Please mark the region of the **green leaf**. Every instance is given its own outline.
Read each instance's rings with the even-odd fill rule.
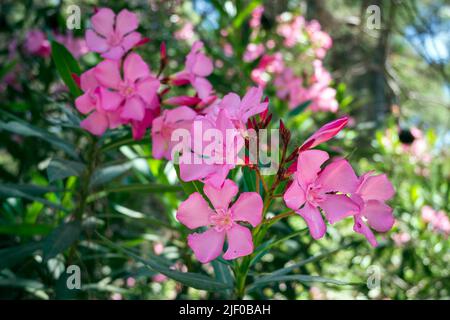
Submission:
[[[161,257],[157,257],[149,253],[150,259],[144,259],[133,252],[118,245],[117,245],[99,234],[97,235],[101,238],[110,246],[140,262],[152,270],[163,274],[170,278],[183,284],[189,287],[192,287],[200,290],[213,291],[218,291],[232,289],[232,286],[223,282],[214,279],[205,275],[201,274],[186,272],[180,272],[172,269],[166,264],[161,264]]]
[[[230,269],[230,266],[216,259],[216,260],[212,261],[211,263],[213,267],[216,280],[220,282],[226,283],[232,287],[234,287],[234,279],[232,273]],[[232,292],[231,290],[227,290],[223,293],[225,293],[225,298],[229,298],[231,296]]]
[[[42,242],[31,242],[28,243],[3,249],[0,249],[0,270],[12,267],[17,264],[21,262],[26,258],[32,255],[33,253],[42,248]]]
[[[34,280],[15,277],[10,277],[12,278],[0,278],[0,287],[8,287],[23,288],[27,288],[35,290],[42,289],[44,288],[44,285],[40,282]]]
[[[256,179],[256,175],[255,171],[247,167],[243,167],[242,170],[244,186],[244,191],[248,192],[252,192],[256,191],[256,182],[255,184]]]
[[[237,16],[233,19],[232,24],[233,28],[236,30],[240,28],[243,23],[252,12],[255,8],[261,4],[261,0],[253,0],[242,10],[239,12]]]
[[[51,225],[41,224],[19,224],[15,225],[0,225],[0,234],[6,234],[18,236],[29,236],[42,235],[46,235],[51,232],[53,228]]]
[[[95,170],[91,178],[90,187],[96,187],[104,184],[120,176],[125,173],[132,168],[132,163],[128,161],[128,163],[99,168]]]
[[[24,189],[17,188],[17,185],[10,185],[6,184],[4,185],[0,185],[0,197],[5,197],[22,198],[27,199],[33,201],[39,202],[49,207],[64,211],[68,210],[59,204],[55,203],[43,198],[35,196],[26,192],[26,190],[22,191]]]
[[[177,185],[169,185],[153,183],[147,183],[145,184],[133,184],[116,186],[112,186],[104,189],[103,191],[109,193],[123,192],[126,193],[135,192],[154,193],[177,192],[183,190],[181,186]]]
[[[78,159],[79,157],[75,150],[75,147],[64,140],[52,134],[47,131],[40,128],[35,127],[21,120],[15,120],[7,122],[0,121],[0,129],[15,133],[24,136],[32,137],[36,137],[46,141],[54,146],[58,149],[62,150],[72,157]]]
[[[17,63],[17,61],[15,60],[9,62],[4,64],[2,68],[0,70],[0,81],[10,72],[11,72]]]
[[[81,96],[82,92],[73,78],[71,74],[77,74],[78,76],[81,72],[77,62],[70,52],[62,45],[55,41],[51,41],[52,57],[59,74],[73,96],[76,97]]]
[[[184,182],[180,177],[180,171],[179,166],[178,164],[174,164],[175,170],[179,181],[181,186],[185,193],[188,196],[193,193],[198,192],[203,196],[204,196],[202,184],[198,181]]]
[[[43,249],[43,260],[47,261],[66,249],[71,246],[74,242],[78,240],[81,233],[82,227],[80,221],[77,220],[72,222],[64,223],[56,229],[45,239]]]
[[[298,115],[304,111],[311,103],[312,102],[311,100],[307,100],[299,105],[295,108],[289,112],[288,116],[290,117],[294,117]]]
[[[354,284],[338,280],[326,278],[318,276],[304,275],[286,275],[284,276],[271,277],[270,279],[259,279],[254,282],[248,289],[250,291],[264,285],[280,282],[297,281],[303,283],[323,283],[339,285],[354,285]]]
[[[51,182],[62,179],[72,176],[80,176],[85,169],[85,165],[79,162],[62,159],[52,159],[49,164],[47,168],[47,173],[49,181]]]

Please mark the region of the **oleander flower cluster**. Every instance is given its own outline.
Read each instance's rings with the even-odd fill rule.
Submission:
[[[314,58],[311,63],[313,73],[308,79],[299,77],[293,69],[288,67],[281,53],[266,53],[267,45],[252,44],[244,55],[244,61],[252,61],[261,56],[257,69],[252,74],[259,86],[249,88],[244,95],[230,92],[220,97],[209,80],[214,71],[213,61],[206,53],[203,41],[194,41],[182,67],[171,74],[167,70],[168,60],[165,43],[161,44],[159,70],[154,72],[135,49],[144,46],[147,40],[138,32],[139,20],[137,14],[124,10],[116,14],[111,9],[101,8],[91,18],[91,27],[86,32],[86,44],[90,51],[99,54],[102,59],[97,65],[81,74],[78,82],[83,93],[75,101],[76,109],[85,116],[80,126],[94,135],[100,136],[123,125],[130,126],[134,139],[141,139],[151,134],[152,156],[157,159],[165,159],[179,165],[179,178],[185,182],[199,182],[204,185],[180,204],[176,214],[178,221],[193,232],[187,237],[187,244],[200,262],[206,263],[219,257],[228,260],[250,255],[255,251],[254,237],[270,219],[265,216],[274,191],[281,184],[288,183],[281,197],[287,207],[304,219],[313,238],[319,239],[325,236],[328,222],[332,224],[349,217],[353,218],[355,232],[363,234],[373,246],[377,244],[374,232],[388,232],[395,222],[392,209],[385,203],[394,196],[394,189],[386,175],[369,172],[358,177],[348,161],[342,158],[331,158],[327,152],[313,148],[335,137],[348,123],[347,116],[324,125],[301,145],[292,144],[290,131],[280,121],[279,128],[283,152],[272,185],[265,186],[264,190],[241,192],[230,171],[248,166],[265,183],[257,164],[233,158],[232,151],[240,151],[248,155],[251,134],[274,126],[269,100],[264,94],[265,83],[263,74],[256,76],[257,71],[273,73],[278,96],[289,101],[292,108],[307,100],[312,100],[311,109],[337,111],[337,103],[334,98],[335,93],[329,86],[331,79],[321,62],[332,41],[315,21],[307,22],[299,16],[280,20],[278,32],[287,48],[303,43],[305,36],[311,41]],[[199,127],[205,132],[216,132],[220,138],[214,144],[198,145],[198,140],[191,139],[181,142],[173,137],[183,133],[194,138]],[[258,33],[263,7],[253,11],[251,23]],[[192,31],[186,27],[176,37],[185,39]]]

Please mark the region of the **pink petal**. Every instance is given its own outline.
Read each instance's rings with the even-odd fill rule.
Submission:
[[[358,233],[363,234],[372,246],[375,247],[378,245],[377,241],[374,234],[373,233],[369,227],[365,224],[360,215],[356,215],[354,218],[354,223],[353,230]]]
[[[121,79],[119,65],[117,61],[108,60],[104,60],[98,64],[95,68],[94,74],[98,82],[104,87],[114,89],[118,89]]]
[[[133,52],[126,57],[124,64],[124,79],[134,83],[137,79],[142,78],[149,77],[150,75],[149,67],[139,55]]]
[[[98,10],[98,11],[93,17],[92,15],[91,22],[93,27],[96,32],[105,37],[106,37],[115,31],[113,30],[115,14],[111,9],[107,8],[102,8]]]
[[[119,109],[114,112],[106,112],[106,115],[108,119],[110,129],[114,129],[118,127],[123,124],[123,120],[120,117],[120,109]]]
[[[127,99],[125,102],[123,110],[120,115],[123,119],[130,119],[140,121],[144,119],[145,113],[145,108],[144,104],[141,99],[137,96],[133,96],[133,97]]]
[[[102,87],[101,87],[99,91],[100,93],[100,104],[102,108],[103,109],[107,111],[113,111],[117,109],[119,107],[123,100],[123,96],[118,93],[119,92],[111,91],[109,90]]]
[[[352,167],[347,161],[342,159],[342,160],[335,161],[326,166],[320,174],[317,180],[319,184],[321,184],[325,191],[326,192],[354,193],[358,186],[358,179]]]
[[[132,32],[124,37],[122,40],[122,46],[125,51],[128,51],[133,48],[138,46],[141,42],[142,38],[141,34],[137,32]]]
[[[207,263],[213,260],[219,256],[222,252],[224,242],[225,238],[225,232],[218,232],[211,228],[206,231],[202,233],[194,233],[189,235],[187,240],[189,247],[193,250],[196,257],[201,263]]]
[[[236,184],[231,180],[227,179],[221,188],[216,188],[209,184],[204,184],[204,192],[211,202],[216,210],[221,209],[227,210],[232,200],[237,194],[239,190]]]
[[[212,73],[213,69],[213,65],[212,60],[202,53],[198,53],[196,56],[195,62],[192,69],[193,73],[198,76],[202,77],[206,77],[210,75]]]
[[[91,89],[92,90],[98,87],[98,82],[95,76],[95,68],[92,68],[85,72],[80,75],[80,85],[81,89],[85,92]]]
[[[166,115],[167,122],[180,125],[180,122],[185,121],[189,121],[194,120],[194,119],[197,115],[197,114],[192,108],[184,106],[182,106],[167,111],[167,117]]]
[[[213,169],[212,173],[205,177],[204,182],[210,184],[215,187],[218,188],[222,187],[223,184],[227,177],[229,172],[231,169],[230,165],[210,165]]]
[[[395,191],[391,183],[385,174],[379,174],[381,175],[368,176],[364,177],[363,181],[362,181],[357,193],[361,195],[363,199],[367,200],[371,199],[385,201],[393,197],[395,193]]]
[[[179,166],[180,170],[180,179],[186,182],[203,179],[204,178],[212,174],[216,171],[217,167],[213,165],[201,164],[196,164],[192,162],[188,164],[181,162]],[[220,185],[218,186],[214,184],[215,186],[220,187]]]
[[[302,189],[297,180],[298,179],[294,179],[294,180],[284,194],[283,198],[288,208],[295,210],[299,209],[305,202],[306,201],[305,194],[304,190]]]
[[[305,189],[309,184],[315,181],[323,163],[328,160],[329,156],[325,151],[317,150],[305,150],[307,151],[300,152],[298,156],[297,167],[297,175],[299,184]]]
[[[311,236],[315,239],[319,239],[323,237],[326,231],[326,226],[321,214],[318,208],[312,206],[308,203],[306,203],[305,206],[297,211],[295,212],[304,218],[307,224],[310,231]]]
[[[224,259],[229,260],[235,259],[244,256],[246,256],[252,253],[254,249],[252,239],[252,235],[249,229],[238,224],[235,224],[226,232],[227,236],[228,246],[227,250],[223,256]]]
[[[150,103],[155,97],[159,88],[160,84],[158,80],[152,78],[148,78],[138,82],[136,85],[136,89],[137,93],[146,103]]]
[[[166,142],[160,134],[155,134],[155,136],[152,132],[152,156],[157,159],[161,159],[166,156],[165,155],[168,148]]]
[[[76,98],[75,103],[77,110],[83,114],[86,114],[90,112],[96,108],[95,104],[92,99],[91,94],[92,93],[88,92]]]
[[[125,53],[125,51],[123,47],[119,45],[111,48],[105,52],[101,54],[101,57],[105,59],[108,59],[116,61],[120,60]]]
[[[137,15],[125,9],[122,9],[117,16],[116,21],[115,31],[121,36],[123,36],[128,33],[137,29],[139,24],[139,21]]]
[[[342,194],[338,195],[332,194],[327,194],[325,200],[319,204],[325,213],[326,218],[330,223],[334,223],[343,219],[349,216],[359,213],[360,207],[348,197]]]
[[[200,99],[204,99],[208,97],[212,91],[213,89],[212,85],[211,84],[207,79],[203,78],[196,78],[194,81],[194,83],[192,85],[196,91]]]
[[[205,199],[197,192],[190,195],[185,201],[181,203],[176,213],[176,217],[179,221],[190,229],[195,229],[199,227],[207,226],[210,224],[209,217],[215,213],[209,206]]]
[[[242,120],[240,119],[239,118],[239,109],[241,101],[239,95],[236,95],[238,94],[232,92],[224,96],[221,102],[220,101],[220,106],[222,109],[226,109],[231,117],[235,120]]]
[[[165,100],[164,103],[169,105],[176,106],[183,106],[181,105],[188,106],[194,106],[201,102],[201,99],[197,97],[183,96],[174,96],[176,97],[171,97]]]
[[[234,221],[242,221],[250,223],[254,227],[258,226],[262,220],[263,202],[261,197],[258,193],[254,192],[245,192],[240,195],[238,199],[231,208],[232,212],[232,216]]]
[[[331,122],[326,124],[318,130],[310,137],[306,140],[300,148],[300,151],[312,148],[322,143],[331,139],[345,127],[348,121],[348,117],[344,117]]]
[[[252,116],[259,114],[266,110],[268,103],[261,103],[261,99],[262,97],[263,91],[262,87],[252,87],[245,95],[242,100],[241,105],[241,113],[243,116],[242,120],[245,124],[248,119]]]
[[[361,213],[365,218],[366,216],[369,226],[379,232],[386,232],[390,230],[394,224],[395,220],[392,212],[393,212],[392,208],[382,202],[374,200],[369,200],[365,205],[364,209]]]
[[[93,112],[86,118],[82,121],[81,121],[80,125],[81,127],[95,135],[99,136],[101,135],[107,130],[108,126],[108,121],[106,115],[102,113],[98,112]]]
[[[102,37],[92,30],[88,29],[86,32],[85,36],[86,40],[86,44],[90,51],[101,53],[106,52],[109,48],[109,46],[105,38]]]

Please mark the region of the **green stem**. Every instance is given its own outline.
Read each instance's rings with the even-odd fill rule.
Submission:
[[[94,137],[90,144],[90,148],[88,153],[86,169],[80,179],[81,181],[81,186],[79,195],[80,199],[79,201],[79,205],[74,215],[76,219],[81,220],[85,210],[87,202],[88,197],[90,193],[90,183],[91,177],[95,169],[97,157],[97,139]]]

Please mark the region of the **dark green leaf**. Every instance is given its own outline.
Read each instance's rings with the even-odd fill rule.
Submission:
[[[42,248],[42,242],[31,242],[28,243],[3,249],[0,250],[0,270],[11,267],[21,262],[26,258],[32,255],[33,253]]]
[[[52,54],[52,58],[54,62],[59,74],[73,96],[76,97],[80,96],[82,94],[81,90],[73,78],[72,74],[80,75],[80,69],[77,62],[70,52],[62,45],[55,41],[52,41],[51,44]]]
[[[47,168],[47,173],[49,181],[51,182],[62,179],[72,176],[80,176],[85,169],[85,165],[79,162],[62,159],[52,159],[49,164]]]
[[[15,187],[18,185],[9,185],[5,184],[7,185],[0,185],[0,197],[5,197],[22,198],[27,199],[33,201],[39,202],[49,207],[50,207],[64,211],[68,211],[64,207],[59,204],[54,203],[46,199],[38,197],[21,190],[21,189]]]
[[[82,229],[81,222],[77,220],[72,222],[64,223],[61,225],[50,234],[45,240],[43,248],[43,256],[44,262],[52,258],[69,247],[76,241],[78,240]]]
[[[289,112],[289,117],[293,117],[298,115],[304,111],[311,103],[312,102],[311,100],[307,100],[299,105],[295,108]]]
[[[100,185],[104,184],[120,176],[130,170],[132,166],[132,165],[131,161],[127,163],[118,165],[114,165],[106,167],[99,168],[95,170],[91,178],[90,185],[92,187],[96,187]]]

